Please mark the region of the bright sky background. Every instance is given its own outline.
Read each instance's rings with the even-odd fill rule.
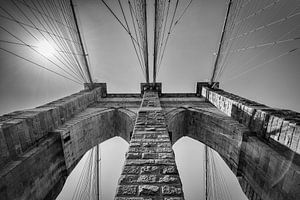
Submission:
[[[213,54],[216,50],[220,36],[225,13],[225,0],[195,0],[184,17],[179,23],[170,38],[164,61],[157,79],[163,83],[163,92],[195,92],[196,81],[204,81],[210,78],[214,58]],[[108,92],[139,92],[139,84],[144,81],[141,70],[138,65],[131,42],[127,34],[104,6],[97,0],[77,0],[81,27],[85,40],[94,78],[100,82],[106,82],[108,86]],[[229,80],[250,66],[243,68],[236,66],[231,66],[221,79],[221,88],[239,95],[274,107],[291,109],[300,112],[299,98],[300,94],[298,86],[300,78],[299,57],[300,50],[270,63],[266,64],[235,79]],[[38,68],[4,52],[0,52],[1,65],[0,70],[0,113],[5,113],[18,109],[22,109],[39,105],[80,90],[81,86]],[[114,0],[108,2],[117,12],[116,1]],[[288,44],[299,45],[299,40]],[[6,0],[0,0],[3,4]]]
[[[214,58],[213,54],[216,50],[220,36],[225,14],[225,0],[194,0],[189,10],[177,26],[169,41],[163,64],[157,80],[163,83],[163,92],[195,92],[196,82],[208,80],[211,74]],[[139,92],[140,83],[144,80],[127,33],[122,28],[103,5],[98,0],[75,0],[80,18],[80,26],[84,36],[94,79],[100,82],[106,82],[110,93],[125,92]],[[300,112],[299,100],[300,96],[299,88],[300,72],[299,63],[300,59],[299,50],[291,54],[283,57],[240,76],[236,77],[240,72],[247,70],[250,66],[243,66],[239,59],[225,71],[220,84],[221,88],[239,95],[274,107],[291,109]],[[0,51],[0,58],[1,62],[0,69],[0,114],[26,108],[34,107],[78,91],[83,87],[37,68],[4,52]],[[188,152],[193,148],[201,148],[201,146],[194,147],[191,141],[184,139],[178,146],[182,145],[184,150],[176,153],[179,165],[184,165],[188,161],[180,161],[180,156]],[[112,157],[118,164],[124,155],[120,151],[120,156]],[[114,140],[111,145],[123,145],[126,152],[127,146]],[[109,0],[109,4],[116,9],[116,1]],[[256,59],[258,63],[263,62],[263,58]],[[299,41],[287,45],[299,45]],[[0,0],[1,5],[7,0]],[[119,177],[118,173],[114,172],[115,177]],[[185,0],[182,5],[184,5],[189,1]],[[105,155],[105,146],[102,153]],[[182,172],[183,180],[185,172]],[[249,51],[249,56],[253,55]],[[110,166],[115,164],[106,164]]]
[[[194,200],[205,199],[205,189],[204,185],[205,181],[204,177],[205,175],[204,170],[203,153],[204,145],[197,141],[187,137],[182,137],[174,146],[176,161],[183,185],[184,194],[186,200]],[[118,181],[125,159],[125,153],[129,146],[126,141],[119,137],[115,137],[102,143],[99,148],[100,150],[101,164],[100,169],[101,177],[100,182],[101,186],[100,199],[107,200],[113,199],[115,194]],[[224,178],[231,196],[231,200],[247,200],[241,189],[235,176],[216,152],[215,154],[216,158],[216,166],[223,175]],[[79,178],[79,175],[87,157],[87,153],[78,164],[68,178],[64,187],[57,200],[71,200]],[[112,156],[112,152],[114,152]]]

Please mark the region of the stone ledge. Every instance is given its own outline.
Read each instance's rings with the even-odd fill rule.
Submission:
[[[159,97],[160,96],[162,92],[162,83],[141,83],[141,94],[143,95],[145,91],[159,92],[158,93]]]
[[[10,160],[16,158],[24,153],[32,146],[37,143],[42,138],[46,136],[48,132],[52,131],[59,126],[65,123],[65,122],[76,114],[87,108],[88,106],[101,98],[105,95],[105,89],[98,87],[90,91],[84,90],[63,98],[35,108],[22,111],[18,111],[7,114],[0,117],[0,140],[1,154],[0,167]]]
[[[118,180],[119,188],[115,199],[126,198],[123,200],[136,199],[137,196],[143,199],[156,200],[170,199],[174,196],[180,198],[177,200],[183,200],[182,186],[175,162],[175,156],[171,147],[171,142],[166,127],[164,115],[161,111],[161,108],[157,92],[145,90],[145,91],[141,105],[136,121],[133,134],[131,138],[129,149],[126,155],[126,159],[121,178]],[[128,192],[126,191],[134,191],[135,192]]]
[[[240,123],[248,127],[251,131],[255,132],[257,136],[275,144],[278,143],[282,145],[299,154],[300,154],[300,113],[295,112],[290,110],[280,109],[275,109],[253,101],[246,99],[219,89],[213,89],[206,87],[202,87],[201,94],[210,102],[220,110]]]

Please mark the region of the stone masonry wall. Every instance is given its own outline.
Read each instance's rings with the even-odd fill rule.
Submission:
[[[238,169],[238,173],[239,181],[243,190],[249,199],[254,200],[258,199],[287,200],[298,199],[300,195],[300,186],[299,182],[300,162],[299,156],[300,150],[300,114],[289,110],[274,109],[258,103],[242,98],[219,89],[213,89],[202,86],[202,96],[206,97],[208,101],[232,118],[243,124],[249,128],[252,134],[244,135],[241,147]]]
[[[15,159],[31,148],[35,144],[39,142],[39,140],[47,135],[49,131],[52,131],[67,120],[71,118],[76,114],[82,111],[92,103],[98,100],[105,94],[106,88],[98,87],[91,91],[87,90],[84,90],[80,92],[52,102],[39,107],[22,111],[18,111],[7,114],[0,117],[0,168],[8,162]]]
[[[202,87],[201,95],[205,97],[214,105],[229,116],[243,124],[247,126],[249,129],[257,134],[257,136],[261,137],[274,144],[278,143],[287,147],[294,152],[300,155],[300,113],[288,110],[271,108],[262,104],[257,103],[219,89],[211,89],[206,87]]]
[[[130,142],[130,146],[126,156],[126,160],[119,183],[115,200],[184,200],[181,181],[177,169],[175,161],[174,153],[171,147],[171,143],[167,132],[164,115],[163,115],[158,96],[158,94],[154,92],[145,92],[140,110],[139,110],[132,137]]]
[[[46,195],[50,199],[54,199],[60,191],[64,183],[67,176],[63,151],[61,143],[61,138],[59,134],[53,134],[40,142],[39,145],[24,153],[18,161],[9,163],[5,168],[0,171],[0,200],[14,200],[19,199],[26,200],[45,199]],[[52,188],[51,195],[48,191]]]
[[[121,112],[116,109],[110,108],[106,109],[92,108],[87,108],[85,111],[77,115],[72,119],[68,121],[62,126],[55,130],[54,132],[59,134],[62,139],[61,141],[63,149],[65,160],[66,167],[69,173],[70,173],[85,153],[93,147],[98,144],[102,142],[115,136],[120,136],[125,139],[129,142],[129,135],[133,128],[133,121],[128,115]],[[121,129],[123,131],[118,131]]]

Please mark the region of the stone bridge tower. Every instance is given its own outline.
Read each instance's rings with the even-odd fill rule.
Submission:
[[[87,151],[97,144],[116,136],[120,136],[130,143],[116,193],[115,200],[141,200],[146,199],[183,200],[184,196],[180,179],[176,165],[172,145],[183,136],[189,136],[209,146],[218,152],[237,177],[244,192],[250,200],[268,199],[281,200],[294,200],[300,197],[300,114],[289,110],[274,109],[258,103],[242,98],[219,89],[211,89],[208,83],[201,82],[197,84],[196,92],[181,94],[162,93],[160,84],[141,84],[141,94],[107,94],[106,89],[106,84],[95,83],[92,89],[88,89],[90,85],[80,92],[36,108],[10,113],[0,117],[0,200],[23,199],[29,200],[38,199],[54,199],[61,190],[68,175]]]

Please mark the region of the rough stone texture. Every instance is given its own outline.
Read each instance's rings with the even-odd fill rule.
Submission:
[[[0,154],[0,168],[9,161],[15,159],[24,153],[34,145],[39,142],[39,140],[47,135],[49,131],[52,131],[60,125],[64,123],[78,113],[86,109],[89,105],[98,100],[104,95],[105,88],[100,87],[91,91],[85,90],[67,97],[52,102],[36,108],[22,111],[18,111],[4,115],[0,117],[0,138],[1,140],[0,145],[1,149]]]
[[[276,109],[258,103],[238,96],[224,91],[219,89],[211,89],[206,87],[202,87],[201,94],[220,110],[225,113],[232,118],[243,124],[248,127],[251,131],[255,132],[257,136],[261,137],[277,145],[283,145],[291,150],[300,154],[300,113],[294,112],[290,110]]]
[[[237,175],[242,188],[249,199],[272,199],[276,200],[283,199],[298,199],[300,196],[300,179],[299,136],[300,114],[292,111],[287,110],[273,109],[264,105],[242,98],[219,89],[214,89],[203,87],[201,91],[203,96],[220,110],[228,116],[242,124],[248,128],[250,132],[247,134],[242,134],[242,139],[239,152]],[[227,146],[218,144],[218,146]]]
[[[182,195],[182,187],[174,186],[165,185],[163,186],[162,187],[162,194],[165,195],[170,195],[170,196],[172,195],[177,196]]]
[[[0,117],[0,199],[54,199],[58,194],[62,188],[67,175],[67,170],[62,145],[61,136],[53,131],[84,110],[90,105],[100,99],[105,95],[106,88],[98,87],[91,91],[86,90],[44,105],[36,108],[22,111],[18,111],[4,115]]]
[[[166,198],[177,197],[184,200],[183,196],[182,187],[175,161],[174,154],[171,148],[171,143],[168,134],[164,116],[160,104],[157,92],[144,91],[143,101],[139,110],[130,144],[121,178],[119,180],[119,187],[131,186],[134,185],[138,187],[138,190],[134,193],[130,194],[118,189],[115,200],[119,200],[121,196],[127,199],[134,199],[138,197],[148,198],[157,200]],[[171,175],[164,175],[166,174],[173,174]]]
[[[6,200],[15,199],[44,199],[47,197],[52,199],[56,197],[62,188],[67,176],[60,136],[59,134],[50,134],[47,138],[40,142],[40,144],[24,154],[17,160],[9,163],[0,173],[0,199]],[[50,188],[53,188],[50,193]]]
[[[135,195],[137,192],[137,186],[135,185],[120,185],[119,187],[118,185],[117,192],[118,194],[127,195]]]
[[[160,83],[141,83],[141,94],[143,95],[145,91],[153,91],[157,92],[160,97],[162,90],[162,84]]]
[[[116,197],[115,200],[155,200],[155,199],[147,197]]]
[[[54,131],[60,134],[62,138],[62,144],[64,151],[65,160],[68,171],[71,171],[75,166],[81,157],[91,148],[97,144],[102,142],[115,136],[120,136],[129,142],[130,136],[130,132],[132,131],[133,127],[132,119],[128,115],[121,112],[119,110],[113,109],[88,108],[88,109],[67,122],[62,126]],[[122,132],[118,131],[122,129]]]
[[[115,200],[183,200],[180,178],[178,174],[171,143],[174,143],[183,136],[188,136],[208,145],[218,152],[236,175],[244,192],[250,200],[265,199],[285,200],[298,199],[300,195],[299,142],[299,114],[291,111],[273,109],[219,90],[214,90],[207,88],[201,98],[202,87],[198,87],[197,93],[179,94],[159,94],[159,101],[157,95],[150,95],[148,100],[142,98],[140,94],[106,94],[106,89],[100,88],[95,88],[91,91],[84,91],[34,109],[14,112],[0,117],[0,199],[55,199],[63,186],[66,176],[70,173],[84,153],[96,144],[115,136],[120,136],[127,141],[131,141],[117,191],[126,195],[118,195]],[[133,130],[135,120],[135,129]]]
[[[160,188],[161,187],[154,185],[139,185],[138,188],[139,188],[138,191],[138,195],[141,196],[159,196],[160,194],[159,195],[160,191],[159,192]]]
[[[172,111],[167,114],[168,122],[168,128],[171,133],[172,131],[172,142],[175,142],[183,136],[188,136],[205,144],[217,151],[235,174],[237,173],[238,169],[241,145],[244,136],[251,134],[247,128],[219,111],[215,108],[211,106],[208,106],[204,109],[200,109],[196,107],[192,108],[180,108]]]

